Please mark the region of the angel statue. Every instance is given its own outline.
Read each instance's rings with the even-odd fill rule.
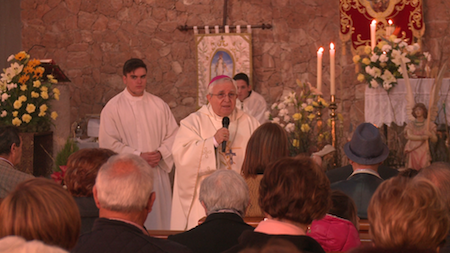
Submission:
[[[416,103],[412,109],[412,115],[415,119],[409,122],[405,128],[407,143],[406,143],[404,152],[406,155],[406,168],[412,168],[418,170],[427,166],[430,165],[431,157],[428,140],[436,143],[438,139],[436,133],[436,125],[432,121],[427,130],[426,121],[428,115],[428,111],[423,103]]]

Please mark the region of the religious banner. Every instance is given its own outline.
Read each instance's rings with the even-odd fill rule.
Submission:
[[[250,86],[252,82],[252,51],[251,42],[252,38],[251,33],[226,33],[222,34],[195,34],[197,49],[198,83],[198,105],[201,106],[207,103],[206,94],[207,96],[207,87],[211,79],[219,75],[227,75],[232,77],[236,74],[241,72],[245,73],[250,77]]]
[[[351,50],[353,54],[361,54],[365,46],[370,46],[371,42],[370,27],[372,20],[376,20],[376,43],[380,42],[381,38],[393,33],[398,37],[411,44],[420,40],[425,31],[425,26],[423,18],[423,9],[422,5],[423,0],[340,0],[340,37],[343,43],[351,40]]]

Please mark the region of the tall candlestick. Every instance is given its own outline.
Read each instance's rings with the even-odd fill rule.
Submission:
[[[376,22],[377,24],[376,20],[372,20],[371,24],[370,25],[370,33],[371,43],[371,47],[372,51],[373,51],[376,45]]]
[[[388,21],[388,26],[386,28],[386,35],[387,39],[390,35],[392,35],[394,31],[393,22],[390,18]]]
[[[330,43],[330,95],[335,95],[335,47],[333,43]]]
[[[317,89],[320,93],[322,90],[322,60],[324,48],[322,47],[320,47],[317,52]]]

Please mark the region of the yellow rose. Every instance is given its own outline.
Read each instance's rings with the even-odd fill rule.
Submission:
[[[32,91],[31,93],[31,97],[34,98],[38,98],[39,97],[39,93]]]
[[[390,34],[389,40],[392,42],[396,40],[397,38],[397,36],[393,34],[391,36]]]
[[[364,58],[362,61],[363,64],[368,65],[370,64],[370,59],[368,58]]]
[[[387,42],[385,41],[380,41],[377,45],[378,48],[381,49],[382,49],[383,46],[387,44]]]
[[[307,124],[302,124],[301,129],[302,132],[309,132],[310,128],[311,127]]]
[[[17,99],[20,100],[22,102],[23,102],[27,101],[27,97],[24,95],[21,96]]]
[[[59,94],[54,94],[54,97],[58,102],[60,98],[59,95]]]
[[[312,112],[314,108],[313,107],[312,105],[309,105],[305,107],[305,111],[310,112]]]
[[[364,53],[366,54],[370,54],[372,51],[371,47],[370,46],[366,46],[364,49]]]
[[[33,82],[33,87],[39,88],[41,86],[41,82],[38,80]]]
[[[42,117],[46,115],[46,112],[44,111],[40,111],[38,115],[40,117]]]
[[[313,106],[318,107],[319,105],[315,100],[312,104]]]
[[[12,113],[13,117],[17,117],[18,113],[18,111],[13,111]]]
[[[57,120],[55,119],[59,116],[58,115],[55,111],[51,113],[51,117],[53,120]]]
[[[364,75],[360,73],[359,75],[358,73],[357,79],[359,82],[363,82],[365,79]]]
[[[59,82],[55,79],[50,79],[50,81],[52,84],[56,84]]]
[[[311,120],[315,118],[315,114],[312,114],[308,115],[308,118]]]
[[[303,115],[299,113],[295,113],[292,117],[295,121],[301,120],[302,116]]]
[[[359,55],[355,55],[353,58],[353,62],[356,63],[358,63],[360,60],[361,59]]]
[[[297,148],[300,146],[299,140],[295,139],[294,138],[292,145]]]
[[[41,93],[41,97],[44,99],[48,99],[48,93],[46,91],[42,91]]]
[[[22,121],[26,123],[29,123],[31,121],[32,117],[28,114],[24,114],[22,117]]]
[[[45,112],[48,108],[49,107],[45,104],[44,104],[40,106],[40,110],[41,112]]]
[[[16,100],[13,105],[15,109],[18,109],[22,107],[22,101],[18,100]]]
[[[26,91],[27,89],[27,85],[21,85],[20,88],[21,91]]]
[[[32,104],[27,104],[26,111],[31,114],[31,113],[35,112],[36,106]]]
[[[20,126],[22,122],[21,120],[16,117],[16,119],[15,117],[12,121],[12,124],[15,126]]]
[[[48,87],[44,86],[43,85],[40,89],[41,91],[48,92]]]
[[[53,91],[54,94],[56,94],[60,95],[60,92],[58,88],[54,88]]]

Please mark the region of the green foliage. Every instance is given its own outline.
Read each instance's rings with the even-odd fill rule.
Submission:
[[[63,148],[57,155],[55,161],[55,166],[54,171],[61,171],[60,166],[65,166],[67,163],[69,156],[75,152],[79,150],[79,148],[75,141],[73,139],[69,138],[68,138]]]

